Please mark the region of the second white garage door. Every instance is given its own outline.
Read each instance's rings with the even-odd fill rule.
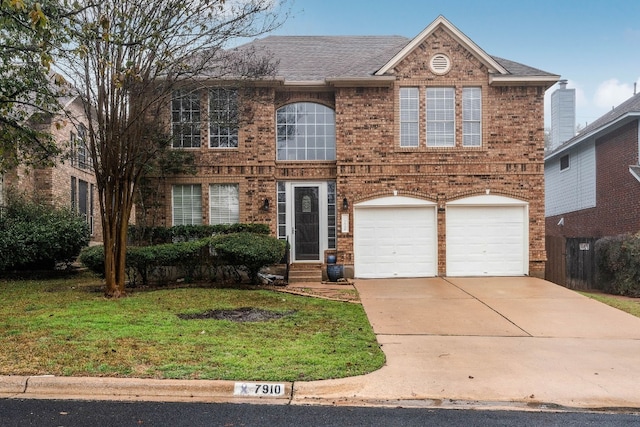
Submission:
[[[526,203],[513,199],[497,196],[481,196],[466,199],[447,205],[446,216],[446,275],[451,276],[515,276],[528,274],[528,212]]]
[[[354,215],[354,273],[357,278],[428,277],[437,275],[437,244],[436,211],[435,204],[415,199],[397,196],[369,201],[355,206]]]

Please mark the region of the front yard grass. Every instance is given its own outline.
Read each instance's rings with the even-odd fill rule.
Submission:
[[[588,292],[580,291],[581,294],[626,312],[640,318],[640,298],[635,298],[592,292]]]
[[[39,280],[0,280],[0,375],[112,376],[117,377],[275,381],[314,380],[360,375],[381,368],[385,359],[361,305],[287,294],[271,290],[200,287],[133,292],[128,297],[117,300],[106,300],[99,288],[101,280],[85,273],[64,278]],[[228,310],[249,307],[287,314],[282,318],[259,322],[240,322],[210,319],[182,319],[177,315],[199,313],[211,310]]]

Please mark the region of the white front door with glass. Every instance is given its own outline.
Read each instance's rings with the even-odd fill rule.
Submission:
[[[335,248],[335,241],[336,237],[335,222],[336,209],[335,202],[335,182],[278,182],[278,238],[287,239],[290,245],[291,262],[322,262],[325,250]]]

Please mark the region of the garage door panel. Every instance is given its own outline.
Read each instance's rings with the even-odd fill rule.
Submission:
[[[494,275],[498,276],[522,275],[527,273],[527,261],[526,256],[528,243],[525,230],[528,223],[525,206],[451,206],[447,208],[446,225],[447,275],[458,276]]]
[[[437,270],[436,247],[437,243],[435,221],[435,208],[431,206],[412,207],[404,206],[400,207],[383,207],[356,209],[355,215],[354,236],[355,271],[356,277],[369,278],[400,277],[413,277],[436,276]]]

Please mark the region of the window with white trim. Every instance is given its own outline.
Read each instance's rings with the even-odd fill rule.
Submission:
[[[172,185],[172,225],[198,225],[202,224],[202,199],[201,186],[198,184],[188,184],[184,185]]]
[[[569,168],[570,164],[570,159],[568,154],[564,155],[565,156],[560,157],[560,169],[561,171]]]
[[[210,224],[232,224],[240,222],[239,213],[239,189],[237,184],[211,184],[209,188],[210,218]]]
[[[172,101],[172,146],[175,148],[196,148],[200,147],[200,129],[201,125],[200,110],[200,93],[197,91],[177,90],[173,92]]]
[[[239,126],[238,109],[238,93],[236,89],[222,88],[209,89],[209,144],[210,148],[238,148],[238,130]]]
[[[426,92],[426,145],[429,147],[455,147],[455,88],[451,87],[427,87]]]
[[[481,87],[464,87],[462,91],[462,102],[463,138],[462,142],[464,147],[478,147],[482,145],[482,131],[481,127],[482,109],[482,102]]]
[[[404,87],[400,89],[400,143],[401,147],[419,147],[419,88],[415,87]]]
[[[309,102],[301,102],[283,106],[276,111],[277,139],[277,160],[336,160],[336,146],[335,112],[330,108],[323,105]]]

